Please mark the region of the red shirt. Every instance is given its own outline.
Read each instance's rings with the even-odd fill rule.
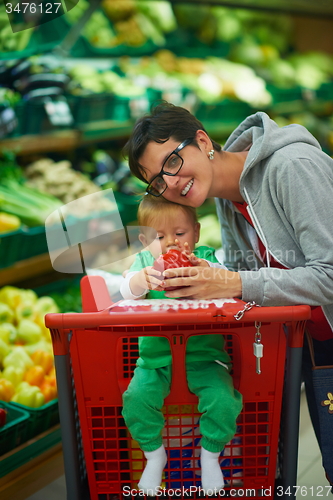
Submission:
[[[326,340],[333,338],[333,333],[331,328],[329,324],[326,319],[322,309],[320,306],[311,306],[311,319],[307,321],[307,329],[312,337],[316,339],[321,341]],[[241,213],[252,226],[253,226],[252,220],[247,210],[247,203],[232,202],[234,205]],[[265,246],[258,236],[258,242],[260,255],[263,260],[265,259],[267,250]],[[288,269],[277,261],[270,255],[270,263],[271,267],[283,269]]]

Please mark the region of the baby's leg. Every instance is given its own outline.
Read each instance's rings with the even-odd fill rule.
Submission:
[[[232,379],[227,370],[222,366],[214,362],[203,362],[187,363],[187,377],[190,390],[198,396],[199,400],[198,410],[202,414],[200,420],[200,429],[202,436],[201,462],[202,474],[201,476],[202,488],[206,491],[210,490],[212,494],[217,492],[224,487],[223,475],[219,463],[219,457],[220,453],[228,442],[232,439],[236,431],[236,420],[242,408],[242,398],[240,393],[234,389]]]
[[[148,495],[155,496],[157,489],[161,484],[162,480],[162,473],[167,461],[166,453],[162,441],[162,430],[164,426],[164,417],[161,411],[164,401],[170,390],[171,370],[171,366],[156,369],[156,370],[137,367],[127,390],[123,395],[123,417],[133,439],[137,441],[140,447],[143,451],[147,460],[146,466],[140,480],[138,486]]]

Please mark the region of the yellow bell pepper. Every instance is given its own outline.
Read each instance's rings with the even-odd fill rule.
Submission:
[[[13,323],[14,317],[14,313],[10,306],[7,304],[3,302],[0,302],[0,323],[9,322],[9,323]]]
[[[14,385],[8,380],[4,378],[0,378],[0,400],[7,402],[9,402],[14,395],[15,391]]]
[[[53,352],[53,347],[51,342],[49,342],[43,338],[43,339],[35,343],[31,344],[25,344],[24,346],[24,350],[31,356],[34,352],[38,350],[42,350],[48,352],[52,354]]]
[[[34,344],[42,339],[42,333],[41,329],[37,324],[32,321],[28,319],[22,319],[19,323],[17,329],[17,340],[22,342],[25,344]]]
[[[45,399],[45,403],[46,403],[56,398],[57,396],[57,389],[56,385],[53,385],[51,384],[46,380],[41,384],[40,389],[43,394]]]
[[[32,360],[35,364],[43,367],[46,374],[50,372],[54,365],[54,360],[53,355],[49,352],[39,349],[30,355]]]
[[[11,349],[11,347],[5,342],[1,339],[0,340],[0,362],[2,362],[5,357],[10,353]]]
[[[0,301],[8,305],[11,309],[15,310],[18,305],[22,303],[29,302],[36,302],[38,297],[36,293],[32,290],[28,289],[22,289],[9,285],[7,285],[0,289]]]
[[[14,342],[16,338],[16,330],[15,326],[11,323],[4,322],[6,323],[0,323],[0,339],[1,339],[8,344],[9,343],[14,343]]]
[[[35,386],[31,386],[28,382],[23,381],[17,386],[15,395],[11,399],[11,401],[33,408],[37,408],[45,404],[45,398],[39,387]]]
[[[23,381],[24,371],[25,370],[21,367],[8,366],[3,370],[2,375],[2,377],[10,381],[13,385],[15,387],[20,383]]]
[[[24,380],[33,386],[41,386],[44,380],[45,376],[45,371],[43,367],[38,365],[35,365],[27,370],[24,375]]]
[[[0,301],[8,305],[11,309],[15,310],[16,307],[21,301],[20,289],[16,287],[11,286],[7,285],[0,289]]]
[[[25,370],[33,366],[34,364],[32,360],[29,355],[22,346],[16,346],[18,347],[13,347],[12,351],[5,357],[4,358],[2,363],[5,368],[9,366],[20,367],[24,369]]]
[[[17,305],[14,312],[15,316],[15,320],[17,324],[22,320],[27,319],[31,321],[35,321],[37,315],[34,309],[34,302],[30,300],[24,300],[24,301]]]
[[[4,233],[17,230],[21,225],[21,221],[20,220],[17,216],[3,212],[0,212],[0,233]]]

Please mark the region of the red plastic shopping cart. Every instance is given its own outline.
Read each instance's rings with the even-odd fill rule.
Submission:
[[[168,456],[160,492],[162,497],[203,498],[201,487],[199,458],[200,438],[198,422],[197,398],[187,389],[184,360],[187,340],[190,336],[208,333],[224,334],[226,348],[233,360],[233,377],[235,386],[243,395],[244,406],[237,422],[237,431],[233,440],[226,446],[220,461],[226,484],[225,494],[255,498],[273,497],[277,476],[285,487],[296,484],[300,373],[300,359],[304,325],[310,314],[309,306],[271,307],[260,307],[237,300],[229,301],[122,301],[116,304],[111,303],[103,278],[90,276],[82,279],[81,285],[83,313],[51,314],[46,315],[46,324],[52,335],[59,394],[59,405],[68,500],[110,500],[141,497],[137,484],[144,467],[144,459],[142,453],[129,434],[122,418],[122,394],[130,381],[138,355],[137,338],[144,335],[164,336],[169,339],[173,357],[173,371],[171,391],[164,404],[165,426],[164,440]],[[261,374],[258,374],[253,345],[260,331],[265,354],[261,359]],[[283,435],[279,440],[283,394],[284,398]],[[277,460],[279,443],[281,460]]]

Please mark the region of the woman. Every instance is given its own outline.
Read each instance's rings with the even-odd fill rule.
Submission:
[[[147,192],[180,204],[198,207],[208,198],[215,197],[222,234],[222,242],[227,270],[195,267],[189,269],[184,277],[184,270],[165,270],[164,286],[176,285],[185,287],[181,290],[168,292],[165,296],[207,299],[229,297],[238,297],[245,301],[254,301],[261,306],[282,306],[304,304],[312,306],[312,317],[307,326],[314,340],[317,364],[333,365],[333,220],[333,160],[323,152],[317,140],[301,125],[291,125],[281,128],[264,113],[259,112],[246,118],[229,137],[223,149],[209,137],[202,124],[186,109],[167,103],[162,103],[153,109],[152,114],[138,120],[126,147],[132,173],[148,184]],[[309,407],[319,441],[318,420],[315,407]],[[312,398],[309,376],[310,370],[306,370],[307,400]]]

